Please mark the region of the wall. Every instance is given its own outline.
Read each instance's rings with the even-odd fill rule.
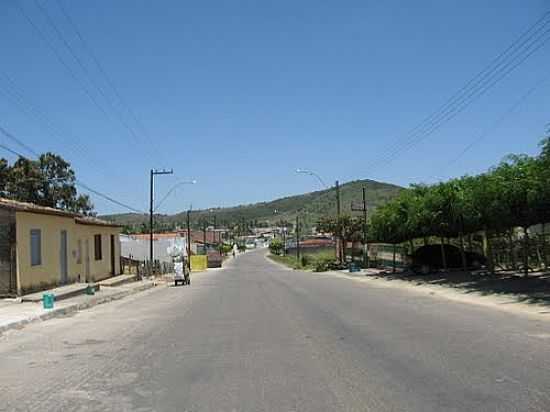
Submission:
[[[150,244],[149,239],[135,238],[130,235],[121,234],[120,237],[122,256],[130,258],[130,256],[134,259],[144,261],[150,259]],[[172,238],[166,238],[156,239],[153,241],[154,259],[161,262],[172,263],[172,258],[168,253],[168,249],[176,245],[182,249],[184,256],[187,256],[186,238],[175,236]]]
[[[111,265],[110,234],[115,235],[115,274],[120,274],[120,255],[119,228],[112,227],[77,224],[73,217],[67,217],[21,212],[16,212],[17,271],[19,292],[42,289],[49,286],[61,284],[60,254],[61,230],[67,230],[67,253],[68,283],[101,280],[111,276]],[[41,265],[31,266],[30,247],[30,229],[41,229]],[[102,259],[97,261],[94,257],[94,234],[102,234]],[[86,239],[89,244],[89,279],[86,279]],[[81,243],[81,256],[79,257],[78,239]]]

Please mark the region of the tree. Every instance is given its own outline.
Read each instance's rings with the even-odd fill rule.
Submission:
[[[284,244],[283,246],[283,242],[279,239],[274,239],[270,242],[269,247],[271,254],[278,255],[280,255],[283,250]]]
[[[48,152],[40,156],[38,160],[32,160],[21,157],[10,167],[3,158],[0,162],[0,191],[2,195],[15,200],[34,203],[43,206],[58,208],[88,215],[93,213],[93,206],[88,195],[81,195],[77,194],[75,173],[70,164],[60,156]]]
[[[0,159],[0,195],[1,197],[5,197],[7,196],[6,191],[6,185],[8,180],[9,172],[9,166],[7,160],[3,159]]]

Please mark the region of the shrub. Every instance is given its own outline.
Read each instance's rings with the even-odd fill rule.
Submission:
[[[274,239],[270,242],[269,246],[270,252],[275,255],[280,255],[283,250],[283,242],[279,239]]]

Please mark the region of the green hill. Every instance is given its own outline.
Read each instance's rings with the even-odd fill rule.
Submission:
[[[286,197],[270,201],[232,207],[217,208],[191,211],[191,225],[196,228],[202,221],[208,220],[212,225],[215,217],[218,226],[232,226],[244,221],[248,226],[267,226],[282,220],[293,222],[299,210],[301,218],[306,224],[314,224],[319,217],[336,213],[336,192],[334,187],[324,190]],[[366,197],[369,211],[395,197],[402,188],[395,185],[369,180],[356,180],[341,185],[340,189],[342,213],[359,213],[350,211],[352,202],[362,202],[362,188],[366,187]],[[139,231],[147,226],[148,215],[131,213],[124,214],[106,215],[101,218],[129,226],[134,230]],[[184,212],[171,215],[154,215],[160,229],[168,230],[178,226],[184,227],[186,217]]]

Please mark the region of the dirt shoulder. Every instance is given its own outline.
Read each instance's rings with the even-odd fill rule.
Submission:
[[[428,294],[434,297],[483,306],[518,314],[523,314],[540,318],[550,320],[550,273],[533,274],[526,278],[516,274],[505,273],[494,275],[485,274],[485,275],[460,272],[442,273],[422,276],[402,273],[392,274],[393,273],[377,274],[372,272],[349,274],[342,271],[325,273],[355,281],[370,284],[374,286],[404,289],[414,293]]]

